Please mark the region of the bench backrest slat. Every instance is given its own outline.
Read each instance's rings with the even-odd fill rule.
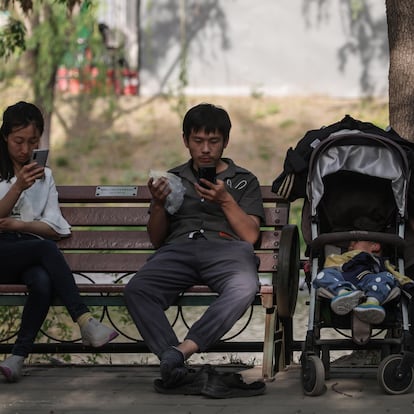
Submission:
[[[154,250],[150,242],[146,229],[149,205],[151,197],[146,185],[136,186],[128,186],[58,186],[59,199],[63,214],[72,226],[72,237],[59,241],[59,246],[64,253],[69,265],[75,273],[135,273],[146,261],[149,256]],[[289,203],[273,194],[270,186],[261,186],[265,207],[265,222],[262,227],[261,237],[255,248],[256,252],[261,260],[259,273],[274,273],[277,269],[278,254],[282,226],[288,223],[289,213]]]
[[[58,242],[60,249],[65,251],[74,250],[149,250],[153,248],[146,231],[132,230],[116,230],[112,231],[108,230],[90,230],[80,231],[74,230],[71,237],[62,240]],[[262,235],[259,243],[256,247],[257,250],[273,250],[277,248],[280,241],[280,232],[270,231],[262,231]]]
[[[96,206],[68,206],[66,205],[61,207],[62,213],[70,224],[74,227],[75,226],[145,226],[148,220],[148,206],[144,207],[133,206],[133,207],[120,205],[118,206],[107,206],[105,207],[100,205]]]
[[[115,200],[117,202],[121,201],[126,202],[148,202],[151,200],[151,196],[147,186],[143,185],[137,186],[137,191],[136,195],[123,197],[118,195],[114,196],[102,195],[98,196],[96,195],[98,187],[106,187],[104,186],[67,186],[63,185],[58,187],[59,200],[60,202],[79,203],[87,202],[106,203],[110,203]],[[264,202],[273,202],[278,198],[271,190],[271,186],[261,186],[262,197]],[[278,199],[282,202],[286,202],[284,199]],[[115,187],[124,188],[124,186],[113,186]],[[126,187],[132,187],[131,185]]]
[[[72,237],[59,241],[59,248],[66,251],[73,250],[144,250],[142,249],[152,250],[153,248],[146,231],[132,231],[120,230],[112,231],[104,230],[98,231],[89,230],[85,231],[72,231]]]
[[[89,273],[123,273],[136,272],[147,260],[151,254],[150,252],[135,253],[117,253],[111,252],[111,254],[101,253],[95,253],[87,254],[82,252],[80,253],[64,253],[65,258],[74,273]],[[267,253],[259,252],[257,254],[260,259],[259,273],[269,273],[274,272],[277,265],[277,257]]]
[[[117,206],[73,206],[63,205],[61,208],[63,214],[68,221],[73,226],[145,226],[148,220],[148,206],[142,207],[123,206],[122,204]],[[277,208],[274,207],[265,209],[265,226],[273,226],[281,224],[286,224],[288,219],[289,207],[281,205]]]

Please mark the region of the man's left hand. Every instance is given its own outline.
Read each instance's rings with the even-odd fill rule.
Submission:
[[[217,179],[215,183],[203,179],[203,183],[207,188],[203,187],[197,183],[195,183],[195,188],[199,196],[204,199],[221,205],[222,204],[229,200],[230,194],[226,189],[224,181]]]

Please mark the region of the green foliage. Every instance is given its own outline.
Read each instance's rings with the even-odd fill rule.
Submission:
[[[0,307],[0,320],[4,322],[0,326],[0,338],[8,338],[13,337],[13,343],[14,341],[14,336],[18,329],[20,322],[21,312],[21,308],[16,306],[8,306],[4,307]]]
[[[169,95],[177,96],[177,101],[172,107],[173,111],[177,113],[179,119],[183,118],[188,107],[187,98],[185,93],[185,89],[188,84],[188,79],[187,46],[184,44],[182,44],[182,48],[180,56],[179,74],[178,79],[178,84],[175,91],[171,90]]]
[[[260,99],[264,96],[263,91],[261,91],[257,86],[250,92],[250,96],[255,99]]]
[[[26,60],[24,68],[32,82],[34,102],[41,106],[48,114],[53,111],[54,89],[57,69],[63,61],[65,56],[72,56],[74,60],[84,59],[84,53],[90,37],[94,29],[95,3],[91,0],[74,0],[70,1],[58,0],[44,0],[35,2],[19,0],[14,2],[3,1],[2,5],[7,8],[13,17],[9,17],[9,22],[0,33],[0,57],[7,59],[12,56],[27,51],[23,56]],[[80,5],[75,14],[74,8],[76,4]],[[28,32],[31,36],[27,37]]]
[[[350,7],[352,14],[352,20],[355,22],[362,13],[364,8],[364,5],[362,0],[350,0]]]
[[[255,117],[257,119],[263,119],[268,117],[269,116],[275,115],[279,113],[280,112],[280,108],[278,105],[272,104],[261,109],[256,112]],[[261,98],[256,97],[255,99],[259,99]]]
[[[11,4],[12,3],[14,4],[15,2],[19,4],[24,13],[26,14],[32,10],[33,6],[33,1],[31,0],[2,0],[0,4],[1,7],[7,9]]]
[[[281,121],[279,125],[279,126],[281,129],[285,129],[290,127],[296,124],[297,121],[294,119],[286,119],[282,121]]]
[[[13,18],[9,18],[9,23],[0,30],[0,57],[7,59],[13,55],[13,54],[26,49],[26,45],[25,40],[26,30],[22,22]]]
[[[34,5],[32,0],[3,0],[0,2],[0,6],[5,9],[9,8],[10,4],[18,3],[24,13],[24,14],[28,14],[32,10]],[[71,13],[76,4],[82,4],[82,2],[88,6],[91,2],[90,0],[86,1],[78,0],[54,0],[55,2],[66,6],[69,13]],[[38,1],[41,3],[43,0]]]
[[[34,25],[32,37],[27,42],[27,48],[31,53],[33,64],[33,81],[34,93],[37,101],[41,102],[47,111],[51,111],[53,106],[53,91],[57,69],[67,55],[73,56],[75,61],[78,59],[83,59],[83,56],[88,38],[93,31],[94,20],[93,19],[93,10],[91,6],[86,10],[89,12],[81,12],[69,19],[66,5],[61,2],[58,3],[53,0],[44,0],[43,2],[35,4],[33,11],[33,20],[37,20],[38,24]]]
[[[261,159],[265,162],[269,162],[270,158],[271,159],[273,153],[272,149],[273,151],[272,143],[266,142],[259,142],[258,145],[258,154],[260,158]]]
[[[65,156],[58,156],[56,160],[56,166],[59,167],[67,167],[69,165],[69,161],[67,157]]]
[[[26,50],[26,37],[27,31],[23,22],[15,17],[10,17],[8,24],[4,28],[0,30],[0,57],[7,59],[13,55],[13,54],[22,52]],[[29,13],[33,12],[34,6],[38,8],[42,7],[42,3],[47,3],[47,1],[38,1],[35,6],[32,0],[2,0],[0,3],[0,7],[5,10],[16,8],[16,4],[17,2],[24,15],[29,16]],[[66,14],[71,14],[75,6],[75,5],[82,5],[80,9],[85,10],[91,9],[92,5],[92,0],[54,0],[53,3],[65,9]]]

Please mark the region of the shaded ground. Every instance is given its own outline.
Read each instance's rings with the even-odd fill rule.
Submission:
[[[327,391],[320,397],[308,397],[303,395],[300,378],[300,370],[298,366],[293,366],[278,374],[275,381],[267,383],[267,389],[264,395],[248,398],[212,399],[201,396],[164,395],[158,394],[153,390],[153,381],[159,374],[157,367],[126,366],[76,367],[48,367],[36,366],[25,369],[26,375],[20,384],[0,384],[2,396],[0,404],[0,413],[5,414],[28,413],[33,414],[42,413],[57,414],[114,413],[191,414],[210,414],[251,413],[272,414],[276,413],[297,414],[322,414],[359,412],[381,414],[394,414],[411,412],[414,405],[413,393],[396,396],[385,395],[380,389],[375,377],[375,371],[368,368],[334,374],[326,381]],[[258,368],[242,372],[248,382],[258,379]]]

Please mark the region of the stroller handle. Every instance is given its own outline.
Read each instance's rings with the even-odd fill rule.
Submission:
[[[335,244],[346,241],[361,240],[366,240],[375,241],[385,245],[396,247],[398,249],[403,249],[405,246],[405,240],[399,236],[395,234],[391,234],[378,232],[373,232],[361,230],[351,230],[353,231],[339,232],[327,233],[321,234],[313,240],[312,239],[311,245],[312,249],[318,250],[322,248],[328,244]]]

